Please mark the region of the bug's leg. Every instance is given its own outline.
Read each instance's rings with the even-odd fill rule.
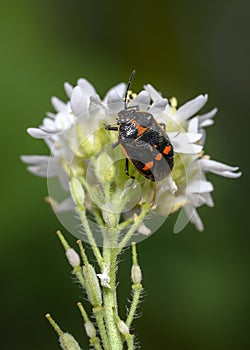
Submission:
[[[105,129],[111,131],[118,131],[118,127],[117,126],[105,125]],[[119,145],[120,141],[119,140],[113,144],[112,147],[113,148],[114,148]]]
[[[118,127],[109,125],[106,125],[105,128],[106,130],[113,131],[118,131]]]
[[[118,141],[113,144],[112,145],[113,150],[116,146],[117,147],[120,143],[120,140],[118,140]]]
[[[165,132],[166,130],[166,125],[163,123],[159,123],[159,124],[162,128]]]
[[[125,165],[125,171],[126,175],[130,177],[130,178],[134,180],[135,178],[135,177],[129,174],[129,162],[128,158],[126,158]]]

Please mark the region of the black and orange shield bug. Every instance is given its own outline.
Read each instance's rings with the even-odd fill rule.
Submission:
[[[160,181],[167,177],[171,172],[174,165],[174,154],[173,147],[165,130],[165,125],[159,124],[152,114],[146,111],[140,110],[138,106],[127,106],[129,89],[135,74],[135,69],[131,74],[128,82],[124,98],[124,110],[122,110],[118,113],[117,122],[118,127],[109,125],[105,127],[108,130],[118,131],[118,140],[113,146],[113,148],[120,144],[126,156],[125,173],[132,178],[135,178],[129,174],[129,160],[137,171],[145,177],[153,181]]]

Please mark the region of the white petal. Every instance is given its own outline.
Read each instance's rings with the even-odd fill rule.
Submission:
[[[123,100],[119,94],[116,90],[114,90],[110,91],[110,92],[107,99],[107,104],[109,105],[114,103],[121,102],[123,105]]]
[[[188,125],[188,132],[190,133],[194,133],[198,134],[198,117],[195,117],[191,119]]]
[[[186,190],[187,194],[192,193],[202,193],[209,192],[213,191],[213,186],[211,182],[203,180],[194,180],[190,182],[189,182]]]
[[[196,209],[191,205],[185,205],[184,208],[186,214],[189,219],[196,227],[199,231],[203,231],[204,230],[204,226],[198,214]]]
[[[55,147],[54,148],[55,144],[55,141],[53,137],[49,138],[44,139],[44,141],[47,145],[51,152]]]
[[[46,179],[47,175],[47,167],[42,165],[41,166],[39,165],[33,165],[35,166],[30,166],[26,169],[29,169],[27,170],[34,174],[38,176],[45,177]]]
[[[87,80],[83,78],[79,78],[81,79],[78,79],[77,84],[82,90],[83,93],[85,98],[89,98],[92,95],[96,94],[96,91],[92,84],[87,81]]]
[[[38,139],[42,139],[46,138],[51,137],[51,134],[38,128],[28,128],[27,131],[31,136]]]
[[[47,111],[46,116],[52,119],[54,119],[56,115],[56,114],[49,112],[48,113]]]
[[[169,132],[168,135],[170,139],[173,146],[175,152],[180,153],[191,154],[195,154],[200,153],[203,147],[202,145],[193,144],[202,138],[202,134],[198,133],[175,133]]]
[[[50,158],[51,157],[46,156],[36,155],[23,155],[20,157],[23,162],[27,164],[45,164],[47,165]]]
[[[175,138],[177,138],[177,136],[181,133],[179,132],[168,132],[168,135],[171,141]]]
[[[230,172],[226,171],[225,171],[222,176],[230,178],[239,178],[242,174],[241,172],[235,173]]]
[[[208,95],[200,95],[198,96],[192,100],[186,103],[178,109],[175,115],[176,120],[180,122],[186,121],[188,118],[192,116],[204,106],[207,101],[208,97]]]
[[[182,145],[173,143],[174,149],[176,153],[191,154],[198,154],[202,151],[203,147],[204,146],[194,144],[190,144]]]
[[[150,84],[146,84],[148,85],[144,85],[144,89],[148,92],[152,100],[152,101],[156,101],[157,100],[162,99],[162,97],[160,93]]]
[[[214,124],[214,121],[210,119],[206,119],[208,120],[205,120],[199,123],[199,127],[202,128],[210,126]]]
[[[59,162],[60,162],[59,158],[52,156],[49,159],[49,161],[47,167],[47,176],[48,178],[56,176],[62,176],[60,175],[62,172],[64,173],[61,166]]]
[[[137,106],[137,105],[141,108],[145,110],[148,106],[150,103],[150,96],[148,92],[146,91],[141,91],[136,97],[136,98],[131,101],[130,105],[133,106]]]
[[[110,89],[105,96],[102,103],[107,104],[109,97],[110,93],[112,95],[114,91],[122,100],[123,100],[125,93],[126,88],[126,84],[125,83],[121,83],[117,85]]]
[[[59,213],[69,211],[73,211],[75,207],[74,203],[71,197],[69,197],[60,203],[56,203],[56,205],[52,207],[55,211],[55,212]]]
[[[114,90],[110,92],[108,96],[107,103],[108,107],[111,112],[115,113],[119,112],[119,111],[124,109],[124,102],[122,98],[120,96],[117,91]]]
[[[73,91],[73,86],[67,82],[65,82],[64,85],[64,89],[68,97],[71,98]]]
[[[214,123],[213,120],[211,120],[216,114],[218,110],[219,109],[215,108],[213,109],[209,112],[201,115],[197,115],[197,116],[199,119],[199,126],[202,127],[206,126],[211,125]],[[203,125],[204,124],[206,125]]]
[[[77,116],[87,111],[87,105],[88,107],[87,101],[83,93],[82,89],[78,86],[76,86],[73,91],[71,98],[71,106],[73,113]]]
[[[172,141],[172,139],[174,139],[178,141],[176,142],[185,143],[193,143],[198,141],[201,139],[202,135],[201,133],[179,132],[169,132],[168,134]]]
[[[199,195],[205,200],[205,204],[210,207],[213,207],[214,206],[214,202],[212,198],[211,193],[207,192],[208,193],[203,193]]]
[[[189,194],[188,197],[187,202],[190,202],[191,201],[195,207],[199,207],[205,204],[206,204],[206,200],[205,199],[202,195],[203,193],[192,193],[193,194]],[[205,192],[204,194],[206,194],[209,192]]]
[[[36,175],[43,177],[53,177],[59,175],[62,170],[58,163],[58,159],[54,157],[40,156],[30,156],[30,160],[28,156],[23,156],[22,159],[24,161],[28,163],[26,164],[34,164],[30,166],[29,165],[28,169],[30,172]]]
[[[66,107],[66,104],[58,98],[56,97],[52,97],[51,100],[51,102],[53,106],[57,112],[61,112],[65,111]]]
[[[237,178],[241,176],[241,172],[234,173],[240,168],[238,167],[233,167],[216,161],[208,159],[203,158],[199,160],[201,167],[204,171],[209,171],[216,174],[226,177],[231,178]]]
[[[45,117],[43,120],[43,125],[39,127],[46,129],[55,131],[56,130],[55,125],[55,121],[49,118]]]
[[[160,98],[162,99],[157,100],[154,102],[152,104],[149,110],[149,112],[153,114],[153,115],[158,112],[160,111],[160,112],[164,111],[166,107],[168,104],[168,99],[164,98]]]
[[[59,113],[56,118],[55,120],[56,128],[60,130],[63,130],[71,126],[74,122],[74,116],[72,114],[60,113]]]
[[[100,107],[104,109],[105,110],[107,110],[106,106],[102,103],[102,101],[99,96],[100,95],[95,94],[95,95],[90,96],[90,109],[94,109]]]

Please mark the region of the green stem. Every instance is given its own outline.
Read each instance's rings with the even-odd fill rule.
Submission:
[[[99,209],[94,209],[93,211],[96,221],[96,222],[100,227],[100,228],[102,231],[105,226],[105,224],[101,215]]]
[[[140,295],[142,291],[142,285],[140,284],[135,284],[137,285],[132,285],[133,293],[133,297],[129,312],[128,317],[127,315],[126,325],[130,328],[131,325],[133,321],[140,298]]]
[[[124,221],[118,225],[119,230],[123,230],[124,229],[129,225],[132,223],[133,223],[133,217],[130,217],[130,218],[125,221]]]
[[[130,334],[129,329],[124,322],[120,319],[118,314],[117,313],[117,312],[113,307],[114,317],[116,321],[117,327],[125,340],[126,341],[128,350],[133,350],[134,348],[133,340],[133,336]]]
[[[133,336],[132,335],[128,333],[129,334],[124,335],[125,340],[127,344],[127,349],[129,350],[133,350],[134,348]]]
[[[81,208],[77,207],[77,211],[80,217],[84,228],[88,239],[88,243],[89,243],[92,249],[98,263],[101,269],[103,266],[103,258],[98,247],[97,248],[96,242],[94,238],[93,234],[90,228],[86,214],[86,211],[84,207]]]
[[[83,288],[85,288],[85,284],[84,277],[83,278],[82,270],[81,266],[78,266],[74,268],[73,271],[73,272],[77,278]]]
[[[114,229],[110,229],[107,233],[111,238],[110,240],[106,240],[104,243],[103,254],[104,252],[104,262],[106,266],[109,265],[110,267],[110,288],[103,288],[103,296],[105,312],[105,317],[107,330],[110,343],[110,350],[122,350],[123,346],[122,345],[122,338],[120,333],[116,326],[116,322],[114,316],[113,310],[114,306],[117,310],[116,282],[116,272],[117,256],[118,256],[116,247],[117,243],[117,231]]]
[[[64,334],[60,327],[58,325],[51,316],[50,314],[46,314],[45,316],[51,325],[58,335],[59,337],[63,335]]]
[[[100,334],[103,344],[105,350],[110,350],[111,348],[109,342],[110,339],[108,339],[104,322],[104,310],[102,306],[97,307],[93,308],[93,312],[95,316],[97,324]]]
[[[98,337],[94,337],[96,338],[91,338],[90,340],[90,344],[93,345],[95,350],[102,350],[102,348],[100,344],[100,341]]]
[[[137,229],[140,224],[146,216],[148,213],[151,207],[150,206],[148,203],[144,203],[141,207],[141,211],[136,221],[131,227],[123,238],[119,245],[118,246],[118,254],[119,254],[129,241]]]
[[[90,344],[94,346],[95,350],[102,350],[100,343],[100,340],[98,336],[96,336],[96,334],[94,326],[91,321],[90,321],[88,316],[83,306],[79,301],[77,304],[77,305],[80,311],[84,321],[86,327],[86,324],[91,324],[94,330],[93,335],[87,333],[87,334],[90,338],[89,340]]]
[[[143,288],[141,283],[142,277],[140,268],[138,264],[136,246],[135,242],[132,242],[132,262],[131,277],[133,284],[132,283],[133,296],[126,322],[127,327],[130,328],[131,325],[135,316],[136,310],[137,309],[140,298],[141,293]]]

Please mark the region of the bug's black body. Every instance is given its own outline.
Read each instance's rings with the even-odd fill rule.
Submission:
[[[174,152],[168,135],[162,127],[149,112],[139,110],[137,106],[127,107],[125,102],[125,109],[118,113],[117,123],[118,127],[107,126],[106,129],[118,131],[118,141],[113,146],[121,145],[128,159],[133,165],[137,171],[147,178],[153,181],[160,181],[170,174],[174,164]],[[134,74],[134,71],[130,78],[127,91]],[[126,172],[128,175],[128,162],[126,162]],[[126,91],[125,101],[127,97],[127,93]]]

